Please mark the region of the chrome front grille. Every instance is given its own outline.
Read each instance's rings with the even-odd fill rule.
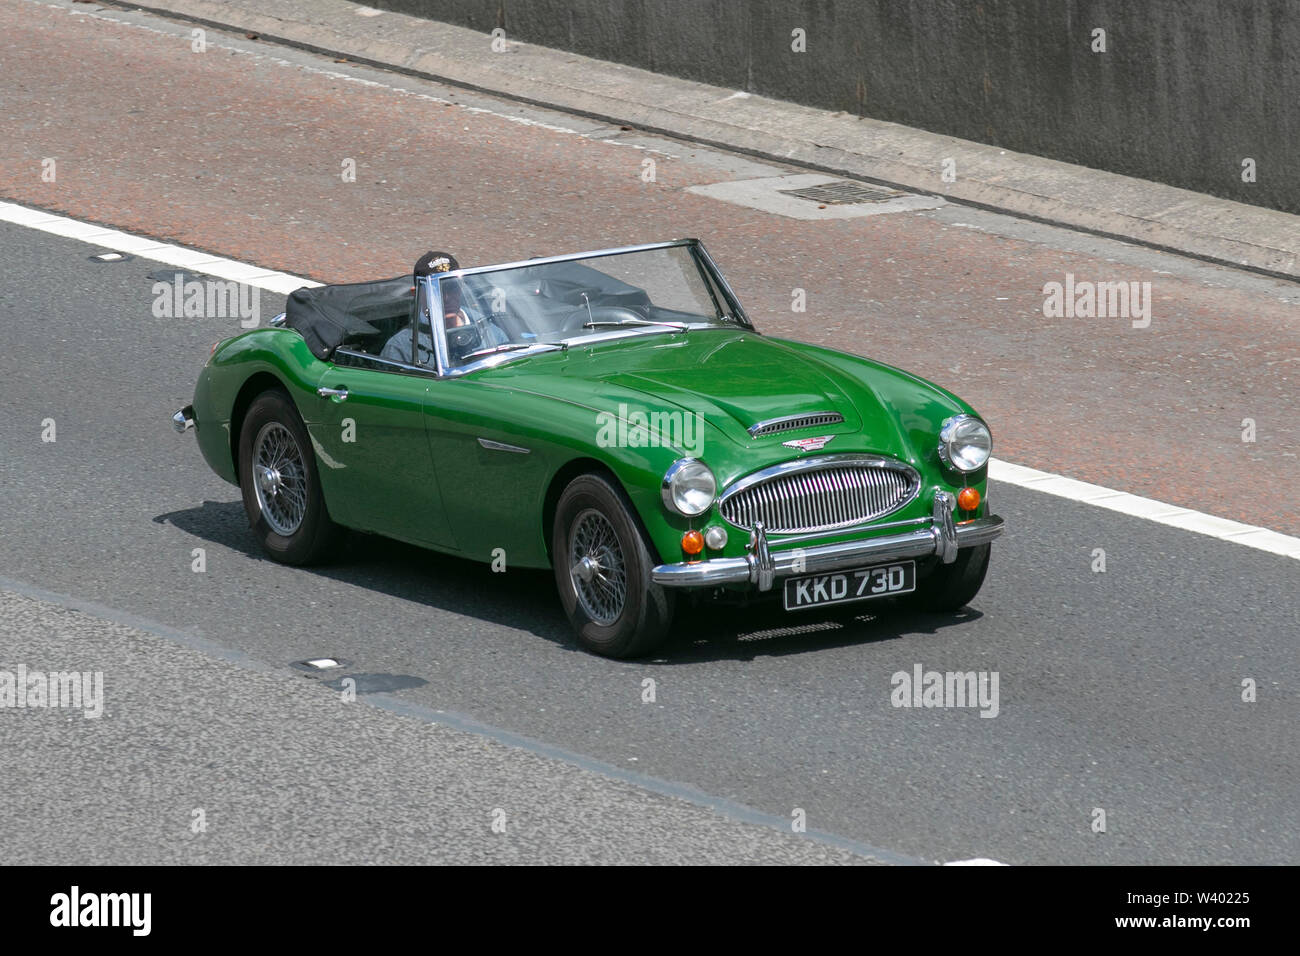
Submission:
[[[819,412],[764,421],[751,426],[748,430],[752,438],[757,438],[788,431],[839,424],[845,420],[839,412]]]
[[[718,501],[721,514],[730,524],[749,530],[760,520],[768,533],[796,533],[829,531],[861,524],[891,513],[911,501],[919,491],[920,477],[911,467],[899,461],[872,456],[829,456],[784,463],[746,477],[729,488]]]

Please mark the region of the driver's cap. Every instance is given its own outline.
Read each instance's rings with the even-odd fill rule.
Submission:
[[[450,253],[430,251],[420,257],[417,261],[414,268],[414,276],[417,278],[434,274],[458,270],[460,267],[456,259]]]

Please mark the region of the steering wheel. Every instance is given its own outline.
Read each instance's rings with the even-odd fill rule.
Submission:
[[[584,324],[594,321],[605,322],[619,322],[631,320],[637,323],[645,321],[645,317],[630,307],[601,305],[591,307],[589,311],[586,306],[578,308],[565,317],[561,326],[561,331],[572,332],[584,331]]]
[[[482,347],[483,338],[480,321],[469,320],[468,324],[446,328],[445,333],[449,356],[454,362],[458,362],[466,355]]]

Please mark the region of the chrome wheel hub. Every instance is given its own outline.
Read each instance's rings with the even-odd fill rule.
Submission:
[[[307,501],[307,478],[303,455],[294,436],[287,427],[278,422],[269,422],[258,432],[253,444],[253,468],[255,489],[259,507],[268,525],[278,534],[287,537],[296,532],[305,517]]]
[[[585,583],[590,583],[595,575],[602,570],[600,564],[595,560],[589,556],[584,556],[574,567],[574,573]]]
[[[258,479],[261,489],[268,494],[274,494],[283,486],[283,479],[277,469],[258,466]]]
[[[612,524],[600,511],[589,509],[578,515],[571,527],[569,538],[570,574],[575,593],[583,609],[593,622],[603,626],[613,625],[622,614],[626,602],[627,584],[623,552]]]

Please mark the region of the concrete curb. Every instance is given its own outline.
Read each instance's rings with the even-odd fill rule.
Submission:
[[[256,33],[259,39],[556,110],[828,173],[843,175],[1025,219],[1060,226],[1291,281],[1300,280],[1300,217],[1155,183],[1009,151],[884,122],[824,111],[521,43],[507,42],[504,52],[493,52],[489,36],[459,27],[334,0],[153,0],[148,5],[102,0],[108,5],[141,10],[235,33]],[[946,159],[955,163],[956,182],[943,183],[940,174]]]

